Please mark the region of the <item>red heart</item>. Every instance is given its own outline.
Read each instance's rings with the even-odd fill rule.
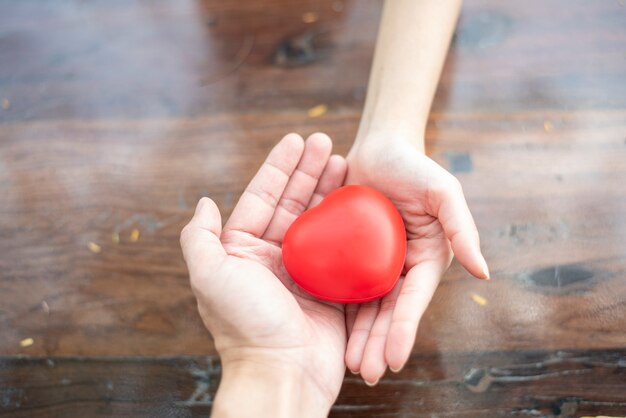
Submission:
[[[285,234],[282,246],[283,262],[292,279],[305,290],[318,298],[334,302],[347,303],[359,303],[382,297],[392,289],[400,276],[404,263],[406,251],[406,237],[404,224],[401,216],[391,201],[375,189],[359,185],[343,186],[327,195],[319,205],[305,212],[293,222]]]

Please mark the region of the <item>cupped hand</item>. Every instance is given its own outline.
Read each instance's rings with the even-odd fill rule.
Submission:
[[[365,141],[357,142],[348,157],[349,168],[347,182],[368,185],[384,193],[398,208],[404,220],[407,233],[407,252],[404,273],[395,288],[382,299],[359,305],[348,305],[345,310],[349,338],[345,360],[348,367],[353,373],[360,373],[367,384],[374,385],[386,371],[387,366],[394,371],[400,370],[408,359],[414,343],[418,324],[454,254],[461,264],[474,276],[485,279],[489,277],[488,267],[480,251],[479,236],[460,184],[456,178],[420,151],[412,144],[402,139],[369,138]]]
[[[288,275],[282,264],[281,241],[288,227],[304,210],[318,203],[325,195],[343,184],[347,167],[345,159],[336,155],[331,156],[331,140],[324,134],[314,134],[305,141],[297,134],[289,134],[276,145],[244,192],[223,229],[219,210],[212,200],[205,198],[200,201],[193,218],[181,233],[181,243],[202,320],[213,336],[223,367],[242,361],[263,362],[270,364],[287,364],[298,369],[313,382],[323,396],[332,404],[340,389],[345,370],[344,355],[347,341],[344,306],[320,301],[300,289]]]

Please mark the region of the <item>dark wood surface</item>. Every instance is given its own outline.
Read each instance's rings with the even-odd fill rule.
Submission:
[[[626,377],[626,350],[604,350],[600,351],[566,351],[550,352],[536,351],[415,354],[401,373],[383,378],[375,388],[368,388],[360,379],[348,374],[341,394],[331,411],[331,417],[520,417],[562,418],[595,415],[600,411],[605,415],[622,415],[626,408],[623,388]],[[26,417],[127,416],[159,416],[176,417],[205,416],[209,413],[219,380],[220,366],[216,357],[118,357],[15,358],[0,360],[0,379],[4,384],[0,391],[0,416]]]
[[[0,412],[17,416],[68,415],[77,405],[92,414],[190,415],[205,410],[175,406],[193,392],[197,378],[179,368],[204,370],[207,357],[215,352],[196,312],[177,238],[200,196],[212,196],[226,216],[271,146],[286,132],[329,132],[339,153],[346,153],[355,134],[365,93],[381,2],[314,0],[87,2],[68,0],[51,3],[0,0],[0,352],[2,359]],[[457,264],[452,264],[420,326],[412,368],[370,391],[348,377],[335,416],[499,416],[517,409],[520,416],[626,415],[626,379],[623,373],[626,336],[626,7],[622,1],[535,0],[525,2],[467,1],[444,71],[427,130],[427,151],[460,178],[478,225],[494,280],[487,283],[470,279]],[[561,350],[577,350],[575,357],[597,359],[565,362],[576,371],[544,379],[497,380],[482,394],[458,383],[422,387],[421,366],[437,359],[438,373],[457,382],[476,360],[481,368],[532,363],[535,349],[554,359]],[[307,109],[325,103],[328,113],[310,119]],[[106,380],[122,386],[132,380],[127,392],[107,389]],[[71,391],[52,379],[72,379]],[[14,355],[45,356],[31,361]],[[19,343],[30,337],[34,344],[24,347]],[[566,364],[550,362],[550,370]]]

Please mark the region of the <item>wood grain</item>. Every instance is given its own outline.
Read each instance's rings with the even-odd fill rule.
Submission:
[[[559,418],[602,415],[623,416],[626,409],[626,368],[626,350],[602,350],[598,351],[536,351],[426,354],[414,355],[401,373],[388,375],[374,388],[367,388],[360,379],[348,374],[341,395],[331,412],[330,417],[494,417],[501,416]],[[220,365],[215,357],[71,358],[0,358],[0,416],[17,417],[133,416],[138,417],[166,416],[171,417],[207,416],[219,381]]]
[[[0,1],[0,354],[0,416],[20,417],[109,416],[207,416],[221,373],[211,340],[197,316],[177,238],[200,196],[212,196],[227,218],[241,192],[273,144],[286,133],[329,132],[338,153],[346,154],[358,127],[382,1],[264,0],[237,2],[226,0],[54,2]],[[535,417],[626,416],[626,132],[626,8],[622,1],[534,0],[524,2],[466,1],[438,90],[426,134],[428,154],[459,177],[477,222],[493,278],[489,283],[473,280],[454,262],[421,322],[412,358],[402,373],[386,375],[375,389],[367,388],[358,377],[348,375],[331,417]],[[307,109],[325,103],[328,113],[309,119]]]
[[[120,123],[48,121],[6,124],[1,132],[6,186],[0,206],[2,281],[0,321],[2,352],[44,355],[115,355],[202,354],[212,352],[210,339],[198,319],[178,245],[178,234],[200,196],[211,195],[227,215],[268,149],[290,125],[312,133],[316,124],[296,112],[280,115],[286,126],[258,125],[259,114],[238,116],[239,131],[229,131],[230,116],[189,119],[182,125],[175,121]],[[626,339],[625,231],[623,221],[626,205],[624,128],[626,112],[608,112],[577,114],[549,112],[539,114],[493,115],[472,114],[463,116],[434,114],[428,132],[430,154],[446,166],[452,153],[467,155],[473,170],[458,173],[482,234],[483,245],[495,277],[489,284],[473,280],[455,264],[445,278],[422,323],[416,350],[535,349],[624,347]],[[574,265],[591,273],[579,282],[546,283],[533,281],[532,274],[543,269]],[[326,130],[337,139],[339,151],[345,152],[355,119],[342,114],[329,114],[325,120]],[[479,306],[470,299],[475,292],[489,300],[487,306]],[[35,345],[23,350],[18,342],[27,336],[35,339]],[[130,242],[131,231],[136,228],[142,232],[138,242]],[[89,241],[103,247],[98,255],[89,251]],[[552,120],[554,132],[544,132],[544,119]],[[119,245],[112,242],[112,233],[120,233]]]
[[[226,0],[138,2],[131,5],[120,0],[87,5],[75,0],[40,9],[29,2],[2,1],[0,52],[0,94],[11,101],[11,112],[0,112],[0,121],[51,119],[72,119],[193,117],[218,113],[249,112],[270,109],[274,112],[307,108],[321,102],[360,113],[382,1],[341,1],[340,13],[335,0],[257,0],[243,4]],[[589,3],[583,0],[534,0],[527,2],[499,2],[492,0],[476,0],[467,2],[433,109],[450,112],[496,111],[622,109],[626,106],[626,86],[623,82],[626,8],[618,0]],[[285,41],[307,33],[313,35],[317,59],[307,65],[289,68],[273,65],[276,52]],[[302,14],[313,11],[319,16],[315,23],[304,23]]]

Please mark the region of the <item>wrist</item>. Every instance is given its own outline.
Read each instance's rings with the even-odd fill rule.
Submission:
[[[383,122],[379,122],[374,118],[363,115],[361,122],[359,126],[354,144],[352,149],[356,149],[367,144],[367,148],[373,148],[369,145],[375,144],[381,147],[398,146],[403,146],[409,144],[424,152],[424,143],[426,122],[422,123],[415,120],[405,121],[400,121],[388,120]]]
[[[350,149],[347,160],[376,158],[376,156],[380,156],[395,150],[405,149],[409,147],[417,150],[423,154],[425,151],[424,132],[420,130],[414,130],[390,128],[385,131],[367,131],[367,133],[359,131],[351,149]]]
[[[331,395],[324,391],[303,366],[294,361],[259,355],[233,358],[222,358],[222,376],[213,408],[212,416],[219,418],[226,417],[245,417],[249,416],[260,417],[327,417],[334,400]]]

